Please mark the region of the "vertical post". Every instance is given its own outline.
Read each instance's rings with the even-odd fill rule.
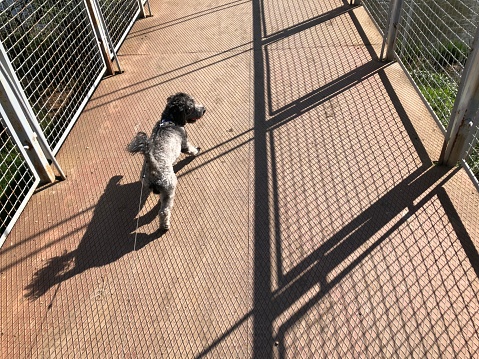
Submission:
[[[139,5],[140,12],[139,17],[142,18],[146,18],[146,16],[143,4],[143,0],[137,0]]]
[[[107,40],[106,35],[103,30],[102,22],[98,14],[95,10],[95,6],[91,0],[85,0],[85,2],[93,27],[100,49],[103,58],[106,66],[106,73],[109,75],[114,75],[115,72],[113,66],[110,56],[110,52]]]
[[[0,105],[3,109],[8,120],[13,127],[17,136],[24,147],[29,158],[42,183],[51,183],[55,181],[55,174],[43,152],[39,143],[37,135],[32,130],[28,122],[27,117],[22,108],[20,100],[17,97],[14,90],[11,85],[11,81],[9,81],[7,72],[0,61]]]
[[[416,5],[416,0],[411,0],[409,7],[408,13],[406,19],[406,23],[404,27],[404,42],[405,44],[409,44],[410,38],[412,17],[413,17]]]
[[[0,88],[0,96],[2,96],[2,105],[5,105],[4,110],[9,114],[10,121],[22,123],[16,128],[22,133],[26,132],[26,137],[19,136],[25,143],[24,145],[37,153],[31,155],[36,158],[32,158],[32,162],[36,167],[39,163],[37,170],[41,178],[42,182],[51,182],[50,169],[49,160],[56,167],[62,179],[66,179],[65,174],[54,156],[31,107],[28,103],[26,96],[12,67],[2,43],[0,42],[0,73],[2,77],[2,88]],[[42,169],[46,163],[48,168]],[[42,159],[46,157],[47,163]],[[18,122],[14,120],[18,118]]]
[[[149,0],[146,0],[146,3],[148,7],[149,16],[151,17],[152,16],[150,4]]]
[[[466,153],[468,139],[471,135],[472,128],[476,126],[479,120],[477,114],[479,107],[479,28],[478,26],[474,39],[471,52],[467,60],[462,76],[458,92],[451,115],[439,163],[449,166],[455,166],[459,160],[463,159]]]
[[[390,4],[389,12],[388,27],[383,42],[380,58],[383,61],[390,61],[394,60],[394,53],[396,45],[397,35],[397,29],[400,17],[401,10],[403,5],[403,0],[392,0]],[[384,48],[386,48],[386,53],[385,57],[383,57]]]
[[[145,11],[144,6],[145,4],[148,6],[149,14],[148,16],[151,16],[151,10],[149,2],[149,0],[144,1],[142,0],[138,0],[140,11],[139,17],[141,18],[145,18],[147,17]]]
[[[85,0],[88,1],[92,1],[93,4],[94,2],[94,8],[96,8],[99,22],[101,30],[103,31],[101,31],[104,36],[102,36],[102,40],[105,46],[110,49],[118,69],[119,73],[123,73],[122,72],[116,51],[108,31],[106,24],[106,22],[103,16],[98,0]]]

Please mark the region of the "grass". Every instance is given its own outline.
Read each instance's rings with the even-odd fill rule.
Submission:
[[[458,90],[458,86],[456,82],[451,79],[448,74],[423,70],[411,70],[411,75],[424,97],[438,117],[443,126],[447,128],[451,113]]]
[[[416,44],[398,42],[398,54],[406,68],[422,94],[444,127],[447,128],[449,123],[452,111],[458,91],[460,79],[460,75],[470,52],[470,47],[462,41],[447,41],[442,44],[438,44],[432,49],[427,50]],[[479,142],[466,160],[475,176],[479,180]]]

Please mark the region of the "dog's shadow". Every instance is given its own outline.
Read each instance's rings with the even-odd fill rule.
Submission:
[[[155,205],[144,214],[137,218],[139,208],[143,208],[151,191],[139,181],[134,183],[120,184],[122,176],[113,176],[107,185],[95,208],[92,219],[78,247],[74,250],[49,259],[45,265],[33,274],[33,279],[25,288],[26,292],[25,297],[29,299],[34,300],[44,295],[49,289],[62,282],[93,267],[100,267],[112,263],[133,250],[139,250],[154,240],[162,236],[166,232],[159,230],[152,233],[135,233],[139,227],[158,220],[159,204]],[[173,166],[176,173],[192,161],[195,157],[186,157]]]
[[[159,207],[158,203],[138,218],[138,209],[144,207],[151,191],[139,181],[134,183],[120,184],[122,176],[113,176],[107,185],[95,208],[92,219],[78,247],[74,250],[52,258],[48,260],[44,267],[35,272],[32,280],[25,288],[26,292],[25,297],[29,299],[34,300],[44,295],[49,289],[66,280],[93,267],[100,267],[112,263],[133,250],[139,250],[154,240],[162,236],[166,232],[159,230],[152,233],[135,233],[139,227],[158,220],[158,213]],[[175,173],[179,171],[194,159],[194,157],[185,157],[174,166]],[[159,222],[154,225],[158,226]]]
[[[33,274],[32,280],[25,288],[26,292],[25,297],[33,301],[42,296],[52,287],[90,268],[104,266],[117,260],[134,249],[135,230],[137,226],[137,220],[140,227],[157,219],[158,205],[153,206],[148,212],[137,219],[138,209],[144,206],[149,194],[148,188],[142,188],[142,181],[126,184],[119,183],[123,176],[114,176],[108,183],[94,210],[93,216],[77,248],[72,251],[52,258],[40,269]],[[136,250],[140,249],[164,233],[158,231],[151,234],[138,233],[136,240]],[[140,192],[143,193],[140,200]]]

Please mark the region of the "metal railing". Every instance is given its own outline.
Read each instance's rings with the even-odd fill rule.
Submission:
[[[357,3],[362,3],[380,31],[384,34],[387,26],[388,18],[389,1],[367,0],[357,1],[359,0],[352,0],[352,2]]]
[[[477,16],[479,2],[470,2],[471,6],[467,7],[463,1],[417,1],[409,0],[404,2],[401,19],[399,23],[396,53],[415,82],[436,115],[441,125],[446,129],[448,125],[464,66],[471,49],[477,24],[473,23],[473,19]]]
[[[17,144],[21,143],[6,120],[6,114],[0,106],[0,154],[1,158],[0,167],[0,247],[4,243],[5,239],[22,210],[39,182],[39,178],[32,169],[27,157],[22,152],[23,148]]]
[[[42,1],[40,6],[37,0],[27,1],[13,2],[9,5],[0,5],[0,31],[0,38],[14,69],[19,82],[53,152],[58,150],[84,105],[94,87],[106,70],[89,18],[84,0],[62,1]]]
[[[51,182],[56,178],[49,162],[55,165],[61,177],[65,177],[54,157],[104,74],[114,74],[112,60],[116,61],[118,69],[120,65],[116,56],[116,52],[139,14],[145,16],[143,7],[150,4],[144,0],[0,0],[0,113],[2,117],[0,123],[0,185],[0,226],[1,246],[6,235],[31,194],[39,182]]]
[[[466,63],[477,61],[471,59],[475,44],[478,40],[476,33],[479,17],[479,0],[362,0],[361,2],[375,22],[379,30],[384,36],[381,58],[388,61],[397,59],[409,75],[445,135],[444,149],[439,162],[451,165],[462,163],[475,183],[479,185],[477,118],[473,100],[475,95],[469,91],[465,92],[467,99],[461,98],[461,87],[471,83],[471,77],[479,77],[478,73],[474,71],[467,72],[468,79],[464,79]],[[462,111],[463,117],[457,118],[457,110]]]
[[[135,20],[138,16],[140,12],[140,8],[138,5],[138,0],[97,0],[102,14],[105,21],[105,25],[109,33],[115,51],[117,51]],[[125,22],[125,18],[131,20]]]

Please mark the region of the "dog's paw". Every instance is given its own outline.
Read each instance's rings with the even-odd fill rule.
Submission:
[[[181,152],[186,154],[190,156],[194,156],[198,155],[201,149],[200,147],[190,147],[190,149],[182,149]]]
[[[202,148],[198,147],[193,149],[195,150],[194,151],[190,151],[186,153],[190,156],[197,156],[199,153],[201,149]]]

